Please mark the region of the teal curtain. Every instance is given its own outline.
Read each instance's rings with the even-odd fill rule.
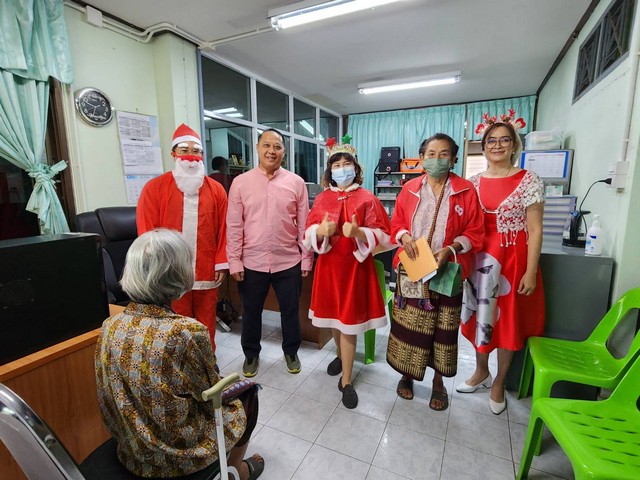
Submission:
[[[454,106],[433,107],[410,110],[403,110],[365,114],[349,115],[349,133],[353,138],[352,142],[358,150],[358,159],[365,170],[364,181],[364,187],[373,191],[373,173],[377,165],[382,147],[388,147],[397,146],[401,147],[401,155],[405,158],[417,158],[420,144],[423,140],[436,133],[445,133],[451,136],[461,148],[458,155],[462,160],[464,146],[466,109],[464,105],[452,105]],[[459,161],[454,168],[455,173],[461,174],[463,161]]]
[[[34,188],[26,209],[38,215],[41,233],[59,233],[70,231],[56,192],[53,177],[66,167],[65,160],[49,167],[44,154],[49,94],[48,78],[52,76],[64,83],[70,83],[73,79],[64,15],[63,0],[0,0],[0,154],[12,163],[27,172],[34,180]]]
[[[510,108],[516,110],[516,118],[522,117],[527,125],[524,128],[519,130],[519,134],[525,134],[530,132],[533,128],[533,124],[536,96],[530,96],[471,103],[467,105],[468,109],[468,138],[470,141],[477,140],[481,140],[481,135],[475,134],[476,126],[481,122],[483,113],[488,113],[489,115],[498,117],[503,114],[507,114]]]
[[[401,146],[401,152],[404,145],[404,127],[407,111],[397,111],[383,112],[368,114],[358,114],[349,116],[349,133],[353,138],[352,143],[358,150],[358,160],[364,171],[364,187],[373,192],[374,178],[373,174],[379,161],[381,147]]]
[[[461,176],[463,168],[465,132],[466,109],[464,105],[451,105],[453,106],[431,107],[406,111],[404,135],[405,158],[418,158],[420,144],[427,138],[436,133],[444,133],[452,137],[459,147],[458,161],[452,170]]]

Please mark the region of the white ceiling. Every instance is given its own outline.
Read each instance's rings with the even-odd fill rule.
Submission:
[[[269,32],[217,45],[214,55],[248,71],[262,79],[338,113],[345,114],[454,103],[535,94],[592,0],[401,0],[393,4],[286,30]],[[289,0],[89,0],[89,5],[144,29],[163,22],[171,23],[204,41],[215,41],[269,26],[267,10],[296,3]],[[462,71],[462,78],[459,84],[410,91],[362,96],[356,90],[360,82],[453,71]]]

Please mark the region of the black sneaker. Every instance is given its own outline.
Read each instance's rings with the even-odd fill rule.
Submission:
[[[332,376],[336,376],[342,372],[342,365],[340,357],[336,357],[327,367],[327,371],[328,375]]]
[[[343,387],[342,384],[342,377],[341,377],[338,384],[338,388],[342,393],[342,402],[345,407],[349,409],[353,409],[357,407],[358,403],[358,396],[352,384],[348,384]]]

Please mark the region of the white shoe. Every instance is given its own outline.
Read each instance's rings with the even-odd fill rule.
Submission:
[[[492,375],[489,373],[487,377],[479,383],[475,385],[470,385],[465,381],[461,383],[456,386],[456,391],[460,393],[472,393],[476,391],[481,385],[486,388],[490,388],[492,384]]]
[[[497,402],[493,401],[490,397],[489,402],[489,404],[491,412],[496,415],[499,415],[506,409],[507,405],[506,394],[503,401],[504,402]]]

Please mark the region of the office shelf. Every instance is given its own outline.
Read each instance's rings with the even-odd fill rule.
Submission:
[[[424,172],[382,172],[376,171],[374,174],[374,193],[382,203],[389,216],[392,215],[395,205],[396,198],[405,182],[412,178],[422,175]]]

